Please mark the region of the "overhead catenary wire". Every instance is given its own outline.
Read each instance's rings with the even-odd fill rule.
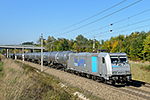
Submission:
[[[126,27],[130,27],[130,26],[139,24],[143,22],[149,21],[150,19],[150,18],[143,20],[133,23],[122,26],[118,28],[113,29],[111,32],[115,30],[121,29]],[[93,37],[93,35],[95,36],[103,34],[104,33],[110,33],[110,30],[108,30],[94,34],[87,36],[88,37]],[[75,36],[74,35],[74,37],[75,37]],[[98,37],[99,37],[100,36],[98,36]]]
[[[150,25],[149,23],[148,25],[146,25],[138,27],[125,30],[116,32],[115,33],[123,32],[135,29],[137,29],[145,27],[149,27]]]
[[[51,32],[49,33],[53,33],[67,29],[76,25],[86,21],[90,19],[103,13],[121,4],[125,2],[127,0],[124,0],[120,2],[102,11],[96,14],[85,19],[76,23],[61,29]]]
[[[123,26],[112,30],[114,30],[121,29],[122,28],[131,26],[137,24],[148,21],[150,20],[150,18],[145,20],[140,21],[130,24],[129,24],[125,26]]]
[[[139,13],[137,13],[135,14],[120,20],[115,22],[108,25],[103,26],[103,27],[92,30],[87,32],[83,33],[84,35],[98,30],[108,27],[112,24],[113,24],[113,25],[121,22],[127,20],[136,16],[144,13],[148,11],[150,11],[150,9],[148,9],[143,11]]]
[[[135,4],[136,4],[142,0],[139,0],[129,5],[118,10],[105,16],[91,22],[76,28],[66,32],[56,35],[57,36],[66,34],[79,29],[94,23],[105,18],[107,18],[107,17],[119,12],[129,7],[134,5]]]
[[[130,30],[142,28],[146,27],[150,27],[150,24],[146,25],[138,27],[125,30],[114,32],[116,33],[111,33],[111,35],[114,34],[122,32],[130,31]],[[107,32],[102,34],[107,34],[107,35],[104,36],[110,35],[110,33],[111,32]],[[100,36],[95,36],[98,37],[102,37],[102,35],[98,35]],[[107,39],[101,39],[104,40],[109,40]],[[109,33],[109,34],[108,34],[108,33]]]
[[[118,28],[112,29],[115,30],[122,29],[123,28],[131,26],[137,24],[141,24],[139,23],[145,22],[150,20],[150,18],[148,19],[147,19],[140,21],[130,24],[124,25],[126,26],[122,26]],[[104,33],[109,33],[111,31],[109,30],[95,34],[93,34],[87,37],[90,37],[94,35],[96,36]]]
[[[123,21],[127,19],[129,19],[136,16],[146,12],[149,11],[150,11],[150,9],[146,9],[148,10],[145,10],[141,12],[131,16],[121,20],[115,22],[113,23],[118,23]]]
[[[125,30],[119,31],[112,33],[111,34],[116,34],[117,33],[129,31],[135,29],[137,29],[145,27],[150,27],[150,24],[149,24],[147,25],[146,25],[138,27]],[[108,33],[107,31],[107,33],[103,33],[103,34],[107,34]],[[102,37],[100,36],[95,36],[98,37]],[[110,34],[110,33],[108,34],[109,36]]]

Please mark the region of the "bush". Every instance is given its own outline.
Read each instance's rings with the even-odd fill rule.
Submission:
[[[1,77],[3,77],[4,73],[4,71],[2,71],[3,69],[2,65],[3,67],[3,62],[0,61],[0,80],[1,82]]]
[[[141,69],[148,71],[150,71],[150,65],[148,66],[142,66]]]
[[[2,68],[3,62],[0,61],[0,71],[2,71]]]
[[[149,70],[150,70],[150,65],[146,68]]]
[[[146,62],[144,61],[146,60],[142,60],[142,63]]]

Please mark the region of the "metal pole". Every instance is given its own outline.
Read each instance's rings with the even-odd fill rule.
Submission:
[[[22,48],[22,53],[23,51],[22,55],[22,59],[24,64],[24,48]]]
[[[14,51],[15,59],[14,57],[15,61],[17,58],[15,50],[16,50],[16,44],[14,47]]]
[[[41,70],[43,73],[43,34],[41,34]]]
[[[34,52],[34,46],[33,48],[33,54]]]
[[[94,35],[93,44],[93,53],[95,50],[95,37]]]

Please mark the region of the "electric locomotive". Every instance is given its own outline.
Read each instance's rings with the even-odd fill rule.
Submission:
[[[125,53],[70,53],[69,56],[67,68],[67,70],[71,70],[75,71],[75,73],[83,75],[93,79],[96,80],[104,81],[112,84],[119,83],[126,83],[127,81],[131,81],[132,77],[131,78],[130,67],[127,56]]]

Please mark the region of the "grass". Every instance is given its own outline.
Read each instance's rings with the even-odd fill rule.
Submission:
[[[31,74],[30,76],[31,82],[32,80],[32,84],[29,88],[28,86],[28,89],[24,89],[22,92],[22,94],[26,94],[25,98],[24,95],[20,96],[19,100],[20,99],[34,99],[38,100],[36,99],[52,100],[73,100],[77,98],[78,97],[74,96],[66,91],[58,85],[60,82],[60,80],[54,77],[44,73],[41,73],[39,70],[32,67],[28,65],[22,64],[24,65],[20,64],[22,63],[16,62],[23,67],[25,72],[23,72],[27,75]]]
[[[40,70],[37,69],[28,65],[23,64],[19,62],[15,61],[15,64],[14,62],[10,62],[10,64],[6,64],[3,71],[4,73],[3,77],[1,77],[0,78],[2,78],[2,81],[0,81],[0,98],[3,100],[43,100],[80,100],[78,97],[73,95],[76,91],[84,94],[84,95],[92,100],[100,100],[100,98],[94,96],[87,93],[80,89],[76,87],[73,87],[61,80],[56,77],[50,75],[40,71]],[[61,84],[65,84],[66,86],[67,87],[62,87]],[[10,65],[8,68],[7,65]]]
[[[1,78],[4,74],[3,70],[2,72],[3,68],[3,62],[0,61],[0,80],[1,82]]]
[[[1,66],[3,66],[3,62],[0,61],[0,70],[1,72],[3,67]]]
[[[142,69],[149,72],[150,70],[150,65],[146,66],[141,66],[141,70]]]
[[[132,76],[134,80],[137,80],[146,82],[150,83],[150,69],[149,71],[150,67],[149,63],[139,63],[141,62],[136,63],[131,61],[130,63]]]

